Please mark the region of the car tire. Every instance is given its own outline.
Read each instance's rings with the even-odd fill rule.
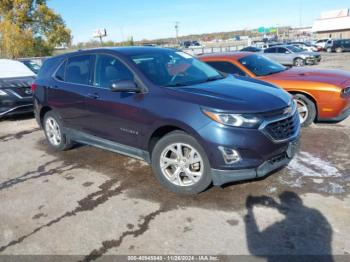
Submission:
[[[311,125],[314,121],[316,117],[317,111],[316,106],[313,101],[309,99],[309,98],[302,94],[295,94],[294,97],[297,103],[297,109],[299,114],[301,125],[302,127],[306,127]]]
[[[47,141],[48,141],[49,146],[55,150],[60,151],[64,151],[69,149],[73,147],[74,143],[73,142],[64,132],[63,126],[57,114],[52,111],[50,111],[45,114],[43,123],[43,127]]]
[[[206,153],[199,143],[191,136],[181,131],[173,131],[162,138],[158,141],[153,150],[151,160],[153,170],[157,179],[161,185],[173,192],[180,194],[192,195],[197,194],[207,189],[212,182],[211,169]]]
[[[332,48],[327,48],[326,52],[327,50],[327,53],[332,53]]]
[[[295,58],[294,61],[294,66],[298,67],[306,65],[305,64],[305,60],[301,58]]]
[[[335,52],[336,50],[336,53],[342,53],[343,52],[343,48],[339,47],[340,48],[336,48]]]

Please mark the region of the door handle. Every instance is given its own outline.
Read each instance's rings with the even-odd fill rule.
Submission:
[[[93,99],[98,99],[101,97],[96,93],[89,93],[87,96]]]

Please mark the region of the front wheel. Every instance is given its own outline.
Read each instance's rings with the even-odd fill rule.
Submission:
[[[168,134],[158,141],[153,150],[152,155],[152,168],[159,182],[165,187],[171,191],[182,194],[197,194],[208,188],[212,181],[210,165],[204,150],[194,138],[181,131],[175,131]]]
[[[295,99],[297,104],[297,108],[301,125],[304,127],[311,125],[314,121],[316,116],[316,107],[314,103],[309,98],[304,95],[300,94],[296,94],[295,93],[294,98]]]
[[[294,66],[301,67],[299,66],[304,66],[305,64],[305,63],[304,59],[300,58],[296,58],[294,61]]]
[[[328,48],[326,49],[327,53],[332,53],[332,48]]]

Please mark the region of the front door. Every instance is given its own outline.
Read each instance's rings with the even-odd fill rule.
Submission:
[[[96,55],[94,75],[94,86],[90,88],[89,95],[86,99],[86,106],[89,116],[88,131],[97,136],[115,142],[131,146],[137,146],[139,138],[142,134],[145,127],[145,122],[144,105],[147,94],[119,92],[113,92],[111,89],[111,84],[123,80],[134,80],[134,74],[116,57],[109,55],[102,54]]]

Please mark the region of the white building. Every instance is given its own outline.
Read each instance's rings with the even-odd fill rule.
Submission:
[[[314,21],[312,29],[313,33],[315,33],[317,39],[328,38],[350,38],[350,14],[349,9],[341,9],[339,10],[328,11],[322,13],[320,18]]]

